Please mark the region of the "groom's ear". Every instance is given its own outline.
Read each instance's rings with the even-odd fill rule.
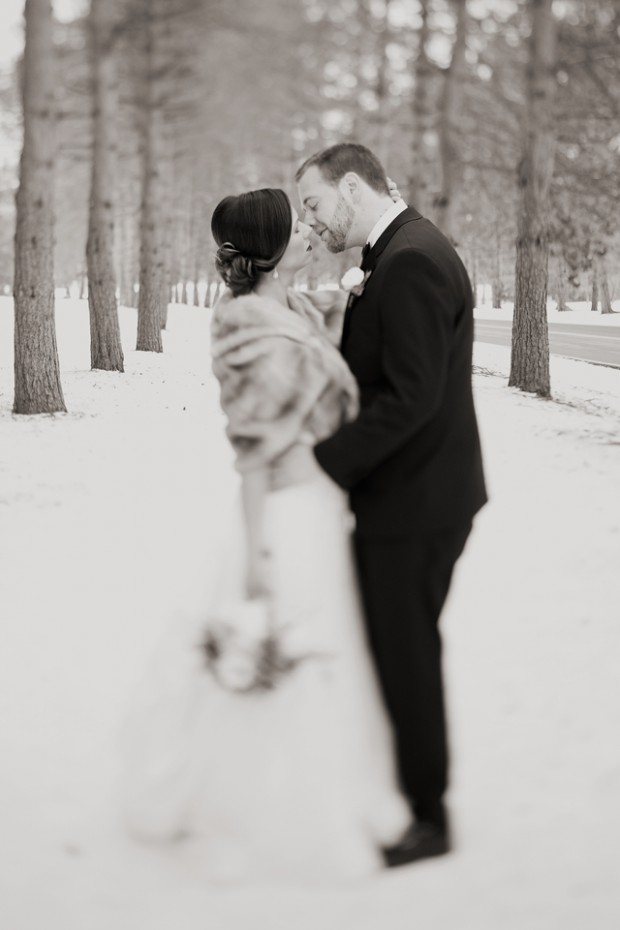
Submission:
[[[361,180],[355,172],[347,172],[342,178],[339,183],[339,188],[342,194],[355,204],[359,203],[361,196]]]

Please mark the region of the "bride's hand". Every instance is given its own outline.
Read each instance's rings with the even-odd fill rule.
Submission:
[[[387,179],[389,191],[391,197],[394,202],[398,202],[401,198],[401,194],[396,184],[392,179],[388,177]]]

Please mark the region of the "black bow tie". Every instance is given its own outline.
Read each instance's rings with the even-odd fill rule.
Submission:
[[[364,246],[362,250],[360,267],[365,271],[365,268],[367,257],[370,250],[370,243],[367,242]]]

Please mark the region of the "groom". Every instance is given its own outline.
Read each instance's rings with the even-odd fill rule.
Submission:
[[[315,154],[299,168],[296,178],[306,220],[332,253],[362,245],[363,285],[348,300],[340,349],[359,383],[362,409],[357,419],[314,447],[317,460],[332,479],[349,492],[356,519],[355,543],[358,572],[370,642],[395,734],[402,787],[416,819],[400,842],[384,852],[388,865],[400,865],[450,850],[449,826],[443,798],[447,784],[448,759],[438,620],[450,586],[453,568],[466,543],[474,516],[486,500],[480,445],[472,395],[473,296],[467,273],[453,246],[432,223],[402,201],[392,202],[384,169],[374,155],[360,144],[342,143]]]

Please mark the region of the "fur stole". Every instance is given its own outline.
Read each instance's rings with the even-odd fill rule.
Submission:
[[[358,395],[356,383],[348,367],[330,339],[323,315],[306,296],[292,291],[289,310],[272,299],[251,294],[235,298],[227,290],[215,307],[211,327],[211,350],[214,373],[220,384],[220,402],[228,419],[227,434],[237,454],[237,469],[242,472],[272,463],[298,441],[302,431],[311,432],[318,441],[330,435],[346,420],[352,419],[358,412]]]

